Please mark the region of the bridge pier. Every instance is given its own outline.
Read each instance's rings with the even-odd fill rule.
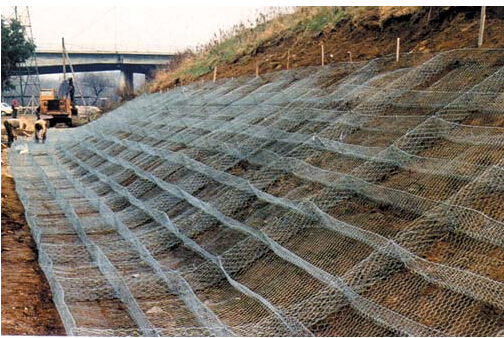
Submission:
[[[129,92],[133,91],[134,87],[133,80],[133,72],[131,71],[125,70],[121,70],[121,77],[120,86],[121,90],[123,90],[127,92]]]

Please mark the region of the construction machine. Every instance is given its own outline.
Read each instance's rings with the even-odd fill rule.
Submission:
[[[70,127],[77,124],[78,120],[78,110],[75,104],[74,97],[74,93],[75,89],[73,85],[73,80],[70,76],[67,80],[66,71],[67,62],[75,79],[75,75],[74,70],[65,47],[64,38],[62,38],[62,48],[63,80],[57,93],[55,89],[40,89],[39,105],[41,118],[47,121],[50,127],[54,126],[58,123],[65,123]],[[79,85],[76,80],[75,83],[80,94],[83,105],[85,106],[86,104]]]
[[[39,101],[40,107],[40,113],[43,119],[48,121],[49,126],[54,126],[58,123],[66,123],[69,127],[72,126],[72,119],[77,119],[78,113],[76,106],[71,101],[67,95],[57,95],[55,89],[41,89]]]

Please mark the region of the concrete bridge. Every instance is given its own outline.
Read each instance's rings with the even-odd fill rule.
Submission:
[[[170,54],[160,53],[124,52],[112,52],[108,51],[96,52],[68,52],[69,57],[75,72],[86,72],[113,71],[117,70],[121,71],[123,81],[123,85],[133,88],[133,74],[138,73],[145,74],[147,79],[151,77],[155,68],[168,64],[174,55]],[[63,72],[62,54],[61,51],[36,51],[36,55],[39,74],[55,74]],[[35,73],[33,69],[26,69],[24,73],[30,72],[31,74]],[[70,67],[66,64],[66,72],[70,74]]]

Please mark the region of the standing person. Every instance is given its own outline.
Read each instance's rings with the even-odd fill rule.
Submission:
[[[69,96],[70,94],[71,103],[74,104],[74,97],[75,89],[73,84],[73,80],[74,79],[70,78],[68,80],[68,86],[69,84],[68,90]]]
[[[45,143],[46,137],[47,127],[47,123],[46,121],[42,119],[38,119],[35,124],[34,127],[35,131],[34,135],[36,143],[40,142]]]
[[[17,119],[17,100],[15,99],[13,99],[11,103],[12,113],[12,117],[13,119]]]
[[[36,109],[36,117],[38,121],[40,119],[40,115],[41,109],[40,104]]]

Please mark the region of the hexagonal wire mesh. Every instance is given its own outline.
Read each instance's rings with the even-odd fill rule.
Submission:
[[[67,332],[74,335],[150,335],[173,336],[229,335],[278,336],[291,335],[350,336],[409,335],[503,335],[504,301],[504,50],[456,50],[435,55],[407,54],[398,63],[392,58],[283,71],[256,77],[189,85],[161,93],[140,96],[87,126],[63,132],[51,131],[47,145],[29,144],[29,154],[11,151],[10,159],[16,185],[40,252],[40,262],[49,280]]]

